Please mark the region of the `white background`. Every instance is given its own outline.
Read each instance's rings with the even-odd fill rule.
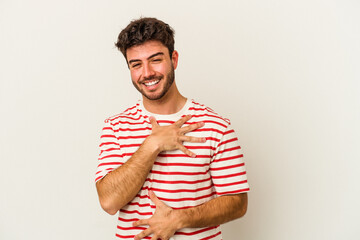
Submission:
[[[248,214],[242,218],[223,226],[224,240],[258,240],[355,239],[359,237],[359,188],[360,88],[359,81],[360,31],[359,2],[334,0],[272,1],[100,1],[70,0],[56,1],[34,0],[0,0],[0,132],[1,163],[0,186],[0,240],[25,239],[111,239],[115,233],[116,216],[111,216],[102,211],[98,202],[94,182],[100,134],[104,118],[118,113],[134,103],[140,96],[131,84],[129,73],[122,55],[113,47],[118,34],[132,19],[142,16],[156,17],[170,24],[176,30],[176,48],[180,54],[176,80],[181,92],[186,96],[208,105],[224,116],[230,118],[244,150],[250,186]]]

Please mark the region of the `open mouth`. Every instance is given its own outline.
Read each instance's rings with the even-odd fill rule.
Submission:
[[[148,81],[143,83],[146,87],[147,85],[147,87],[156,85],[160,80],[155,80],[151,81]]]

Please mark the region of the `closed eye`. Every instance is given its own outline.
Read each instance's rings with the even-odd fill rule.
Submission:
[[[136,68],[140,66],[140,64],[138,63],[131,65],[131,68]]]

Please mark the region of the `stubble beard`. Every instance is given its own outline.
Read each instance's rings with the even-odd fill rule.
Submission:
[[[137,84],[132,81],[133,84],[136,89],[145,97],[150,100],[158,100],[165,96],[165,95],[168,91],[172,85],[174,81],[175,77],[174,69],[172,65],[170,71],[166,76],[166,82],[164,87],[160,93],[161,94],[155,95],[147,94],[145,91],[140,88]],[[150,80],[148,81],[155,80],[164,80],[164,77],[162,76],[153,76],[151,77],[143,80]]]

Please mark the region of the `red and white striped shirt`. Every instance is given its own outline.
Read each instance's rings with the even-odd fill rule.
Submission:
[[[198,122],[205,122],[204,126],[186,134],[187,136],[204,137],[208,140],[204,143],[196,143],[184,142],[184,146],[197,155],[194,159],[177,150],[161,152],[158,156],[143,186],[135,198],[119,211],[116,237],[123,239],[133,239],[135,235],[146,229],[146,227],[132,227],[132,223],[137,220],[151,217],[155,210],[155,205],[148,196],[148,190],[152,190],[161,201],[175,209],[181,209],[200,205],[212,199],[222,195],[243,193],[249,191],[246,173],[240,146],[228,119],[223,118],[209,108],[192,100],[187,100],[185,106],[177,113],[169,115],[158,115],[147,112],[140,101],[134,106],[115,116],[106,119],[101,138],[99,161],[96,174],[96,182],[113,170],[119,167],[129,159],[151,132],[152,127],[148,116],[154,116],[160,126],[169,125],[180,119],[184,115],[192,115],[192,117],[184,126]],[[178,230],[171,239],[222,239],[220,226],[201,228],[186,228]]]

